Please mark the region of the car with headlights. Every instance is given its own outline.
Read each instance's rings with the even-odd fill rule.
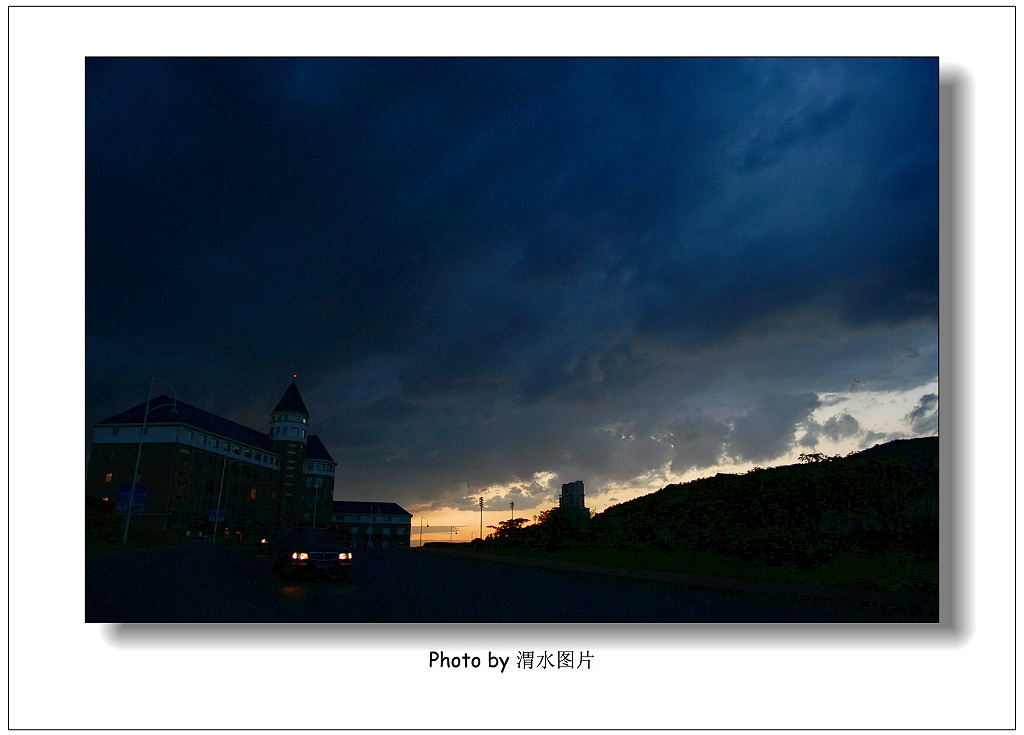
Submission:
[[[317,578],[327,578],[341,581],[347,577],[352,563],[352,552],[337,533],[328,529],[300,527],[290,529],[280,540],[272,543],[272,571],[278,576],[284,578],[300,577]]]

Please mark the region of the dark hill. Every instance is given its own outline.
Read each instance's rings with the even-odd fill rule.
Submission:
[[[867,552],[902,549],[926,555],[938,553],[938,439],[934,437],[891,442],[845,457],[806,456],[807,463],[766,469],[757,468],[743,474],[724,474],[666,487],[660,491],[611,507],[594,517],[578,540],[592,546],[668,547],[677,546],[713,550],[748,559],[770,562],[817,562],[830,557],[841,548],[856,548]]]

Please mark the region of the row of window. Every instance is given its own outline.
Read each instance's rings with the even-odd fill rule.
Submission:
[[[306,438],[307,431],[303,428],[300,435],[300,430],[296,427],[281,427],[277,426],[272,428],[272,436],[277,437],[288,436]]]
[[[208,448],[239,456],[272,466],[279,466],[279,459],[271,454],[257,451],[237,444],[233,444],[229,441],[190,430],[184,430],[186,440]]]
[[[214,436],[208,436],[200,432],[187,429],[183,431],[185,439],[197,445],[235,455],[271,466],[279,466],[279,459],[270,453],[258,452],[251,449]],[[120,427],[111,427],[111,436],[118,436]],[[291,429],[295,436],[299,435],[299,429]],[[143,431],[143,435],[149,435],[148,427]],[[302,429],[301,434],[303,439],[306,435],[306,431]]]
[[[295,415],[285,415],[276,415],[272,417],[272,421],[289,421],[300,422],[304,424],[308,423],[307,418]]]
[[[377,531],[381,535],[390,535],[392,530],[388,527],[385,527]],[[360,534],[360,527],[352,527],[348,530],[350,535],[356,535]],[[374,535],[374,527],[368,527],[364,530],[366,535]],[[406,528],[398,528],[396,531],[396,535],[405,535]]]
[[[350,515],[345,515],[343,520],[339,514],[333,518],[335,522],[342,522],[342,520],[347,523],[357,522],[364,523],[386,523],[401,524],[410,523],[410,519],[405,516],[390,516]]]
[[[308,461],[305,462],[303,467],[304,471],[319,471],[333,473],[334,471],[334,466],[330,463]]]

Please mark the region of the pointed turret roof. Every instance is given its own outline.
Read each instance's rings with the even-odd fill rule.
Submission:
[[[298,391],[294,379],[272,413],[283,412],[299,413],[308,417],[309,415]]]

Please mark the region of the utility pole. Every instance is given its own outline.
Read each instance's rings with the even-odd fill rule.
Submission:
[[[482,530],[483,526],[483,510],[484,500],[481,496],[479,500],[480,512],[480,539],[483,540]]]
[[[510,502],[510,504],[512,515],[511,520],[514,525],[514,518],[515,520],[514,511],[514,502]]]

